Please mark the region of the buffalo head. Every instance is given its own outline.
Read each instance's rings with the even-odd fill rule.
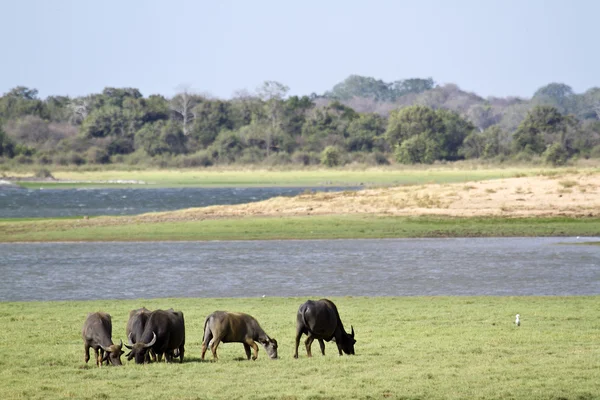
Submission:
[[[153,339],[148,343],[138,342],[133,344],[131,340],[131,333],[129,336],[129,345],[125,344],[126,347],[131,350],[126,356],[128,361],[135,359],[136,364],[143,364],[147,359],[146,355],[149,350],[155,343],[157,338],[155,333],[153,331]]]
[[[278,357],[277,353],[278,345],[276,340],[272,338],[268,338],[267,341],[266,341],[262,343],[270,359],[277,359]]]
[[[354,347],[354,343],[355,345],[356,341],[354,338],[355,333],[354,332],[353,326],[351,324],[351,333],[349,334],[344,332],[343,336],[342,334],[341,347],[343,352],[349,355],[353,355],[355,354]]]
[[[120,357],[125,352],[121,350],[123,345],[122,339],[119,345],[113,344],[107,347],[100,345],[100,346],[104,352],[104,356],[102,362],[106,362],[110,361],[111,364],[117,366],[122,365]]]

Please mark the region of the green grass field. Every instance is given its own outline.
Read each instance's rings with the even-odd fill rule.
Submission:
[[[421,237],[474,237],[527,236],[600,236],[600,218],[568,218],[564,217],[526,218],[504,218],[498,217],[476,218],[426,217],[393,217],[346,215],[341,216],[273,217],[255,217],[176,222],[134,223],[123,217],[116,218],[116,225],[102,226],[88,225],[91,220],[67,219],[0,220],[0,242],[55,241],[170,241],[237,240],[308,239],[396,238]]]
[[[114,399],[118,398],[203,399],[349,399],[354,398],[387,399],[592,399],[600,397],[600,296],[586,297],[429,297],[335,298],[343,321],[349,330],[352,323],[356,332],[356,356],[338,356],[335,343],[327,343],[325,357],[320,355],[317,342],[313,344],[313,359],[308,359],[301,343],[299,360],[292,359],[297,308],[306,298],[198,299],[170,299],[0,303],[0,390],[3,399],[40,398]],[[113,315],[113,335],[116,341],[125,337],[125,325],[129,310],[143,305],[151,309],[172,307],[184,311],[186,323],[186,356],[183,364],[154,364],[139,366],[125,361],[125,366],[96,368],[92,360],[85,366],[80,330],[87,312],[102,310]],[[241,344],[222,344],[219,349],[220,361],[199,362],[204,317],[216,309],[247,312],[255,316],[267,333],[279,341],[279,360],[269,360],[261,347],[257,361],[243,361],[244,351]],[[522,325],[517,328],[513,322],[516,313],[521,314]]]
[[[462,165],[458,167],[451,165],[436,167],[420,168],[413,166],[405,168],[389,167],[354,169],[350,168],[330,169],[302,169],[288,170],[246,169],[248,170],[215,168],[181,170],[147,170],[133,171],[123,170],[75,171],[62,170],[52,171],[53,176],[60,180],[76,181],[75,183],[61,182],[20,182],[21,186],[33,188],[64,188],[83,187],[132,186],[127,184],[106,183],[110,181],[144,181],[146,185],[135,184],[134,187],[174,187],[183,186],[222,187],[231,186],[238,187],[261,186],[326,186],[389,185],[434,183],[448,183],[519,176],[545,174],[562,174],[576,171],[575,169],[557,168],[559,169],[526,167],[491,168]],[[21,173],[23,177],[33,173]]]

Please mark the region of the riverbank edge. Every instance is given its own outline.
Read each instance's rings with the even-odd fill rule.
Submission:
[[[70,219],[22,219],[15,221],[8,219],[0,220],[0,243],[29,242],[83,242],[122,241],[126,242],[147,241],[201,241],[282,240],[368,239],[480,237],[600,237],[600,217],[532,217],[514,218],[492,217],[388,216],[358,215],[328,215],[324,216],[265,217],[224,218],[188,221],[139,221],[132,217],[97,217]],[[600,245],[595,239],[586,243]]]

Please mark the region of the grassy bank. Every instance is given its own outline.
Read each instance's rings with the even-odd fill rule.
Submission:
[[[357,340],[355,356],[338,357],[333,343],[326,344],[326,357],[321,356],[316,341],[313,347],[314,358],[308,359],[302,345],[299,360],[292,359],[296,310],[305,299],[288,298],[240,299],[174,299],[7,303],[0,303],[0,388],[3,398],[102,398],[221,399],[390,398],[450,398],[592,399],[600,396],[599,370],[600,366],[600,297],[527,297],[335,298],[345,325],[354,325]],[[125,366],[98,369],[92,364],[85,366],[80,328],[88,311],[104,310],[113,316],[113,336],[117,340],[124,337],[128,311],[143,305],[152,309],[173,307],[184,311],[186,322],[186,355],[184,364],[156,364],[138,366],[125,362]],[[270,361],[261,347],[257,361],[244,361],[242,344],[221,344],[218,363],[199,361],[204,316],[217,309],[244,311],[255,316],[268,334],[278,339],[280,360]],[[515,313],[521,313],[522,325],[518,328],[513,325]]]
[[[491,217],[483,218],[422,217],[400,217],[360,215],[339,216],[271,217],[253,217],[171,222],[167,221],[141,222],[129,217],[77,219],[38,219],[0,220],[0,242],[55,241],[139,241],[242,240],[307,239],[400,238],[421,237],[489,237],[512,236],[600,236],[600,218],[568,218],[564,217],[514,218]]]
[[[104,187],[111,186],[160,187],[194,186],[207,187],[220,187],[233,186],[237,187],[262,186],[346,186],[369,185],[390,185],[432,183],[448,183],[539,174],[561,174],[571,172],[576,170],[563,168],[555,169],[526,167],[490,168],[467,166],[456,167],[451,165],[434,168],[406,168],[390,167],[355,169],[348,168],[338,169],[305,169],[283,170],[249,169],[244,170],[219,168],[176,170],[143,170],[139,171],[117,170],[83,171],[51,171],[56,179],[74,182],[19,182],[21,186],[35,188]],[[34,172],[21,172],[16,176],[31,176]],[[122,183],[129,181],[145,182],[145,185]]]

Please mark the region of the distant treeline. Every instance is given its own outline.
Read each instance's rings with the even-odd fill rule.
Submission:
[[[105,88],[102,93],[80,97],[52,96],[40,100],[37,90],[19,86],[0,97],[0,162],[8,166],[16,164],[71,165],[119,163],[167,167],[188,167],[233,164],[283,165],[287,164],[336,166],[354,162],[373,165],[394,162],[411,164],[481,158],[497,160],[540,160],[556,165],[564,164],[571,158],[600,157],[600,88],[593,88],[578,95],[566,84],[552,83],[537,90],[531,99],[482,97],[461,90],[455,85],[436,85],[433,79],[408,79],[388,83],[372,78],[352,75],[322,95],[288,96],[288,88],[279,82],[267,81],[254,93],[243,92],[228,100],[199,95],[184,88],[171,99],[156,94],[145,97],[135,88]]]

